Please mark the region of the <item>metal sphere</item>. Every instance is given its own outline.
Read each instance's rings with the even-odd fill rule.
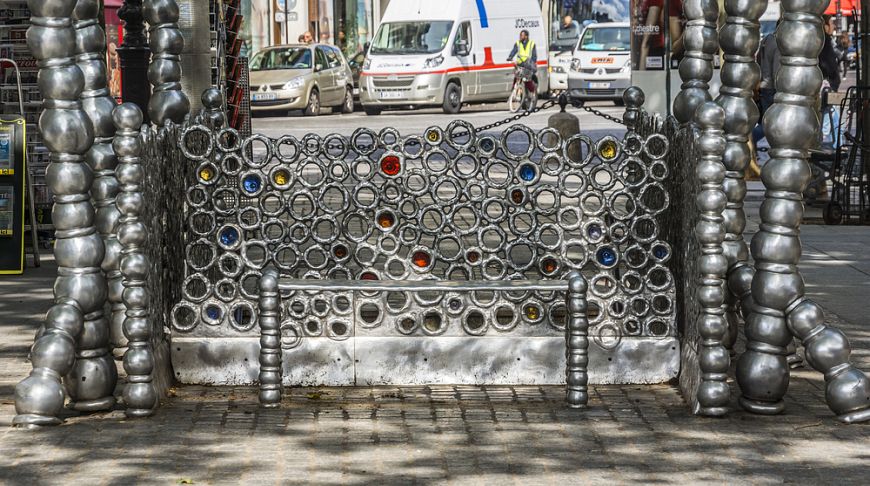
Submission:
[[[625,90],[623,96],[623,100],[626,107],[637,108],[641,107],[645,101],[645,94],[639,87],[633,86]]]
[[[16,413],[20,416],[26,416],[30,415],[55,418],[44,423],[60,423],[60,419],[56,419],[62,410],[65,397],[64,389],[60,381],[43,375],[32,374],[16,385],[14,396]],[[28,417],[23,417],[23,423],[28,423]],[[29,420],[39,420],[34,417]]]
[[[143,12],[146,22],[153,26],[165,23],[174,23],[178,21],[179,17],[179,7],[175,0],[151,0],[143,3]]]
[[[826,384],[826,401],[833,412],[841,416],[850,412],[866,410],[870,401],[870,380],[863,372],[851,366],[850,368],[837,375]]]
[[[112,118],[113,122],[118,129],[137,130],[143,125],[143,115],[138,106],[130,102],[125,102],[115,107],[112,112]],[[138,140],[133,137],[123,137],[125,143],[129,143],[128,140]],[[123,155],[134,155],[131,153],[127,153]],[[135,154],[138,154],[138,149]]]
[[[214,87],[212,87],[203,91],[201,97],[201,101],[203,105],[206,109],[214,110],[218,110],[222,108],[223,102],[223,96],[220,90]]]
[[[846,337],[839,330],[829,327],[827,327],[819,333],[813,336],[809,341],[805,343],[805,353],[807,361],[816,369],[823,370],[829,370],[847,362],[851,351],[849,343]]]
[[[77,337],[82,331],[84,324],[84,320],[82,312],[73,305],[65,304],[56,304],[50,308],[45,317],[46,328],[61,330],[67,333],[73,338]]]
[[[94,137],[94,130],[90,120],[83,111],[45,109],[39,119],[39,127],[45,146],[52,152],[79,154],[83,154],[91,147]]]
[[[34,368],[47,368],[58,371],[58,373],[65,374],[71,369],[75,360],[75,341],[68,335],[64,333],[47,333],[37,340],[31,349],[30,357]]]

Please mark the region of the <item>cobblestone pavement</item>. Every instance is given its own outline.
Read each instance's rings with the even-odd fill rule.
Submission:
[[[808,483],[866,484],[870,465],[870,425],[845,426],[836,421],[824,403],[823,377],[809,370],[797,370],[787,397],[787,413],[777,417],[753,416],[735,408],[726,419],[692,417],[675,386],[600,386],[592,388],[590,409],[578,412],[564,407],[562,386],[318,388],[293,389],[280,410],[259,410],[254,388],[179,387],[151,419],[127,420],[121,411],[87,416],[69,416],[63,426],[34,431],[11,428],[14,384],[30,370],[25,357],[35,330],[50,301],[50,282],[55,270],[49,257],[42,269],[30,270],[24,277],[0,280],[0,483],[7,484],[203,484],[260,484],[469,483],[554,484],[577,483]],[[870,370],[870,331],[833,318],[852,338],[856,363]]]

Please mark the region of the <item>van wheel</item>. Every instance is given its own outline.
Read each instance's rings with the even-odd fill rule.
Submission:
[[[309,116],[319,116],[321,107],[320,102],[319,93],[317,89],[312,89],[312,90],[309,96],[308,103],[304,111],[304,115]]]
[[[354,109],[354,104],[353,93],[352,88],[347,87],[346,91],[344,101],[341,107],[341,113],[348,114],[353,113]]]
[[[380,115],[382,110],[380,108],[364,106],[363,109],[366,115],[371,116],[375,116]]]
[[[443,105],[443,111],[447,114],[457,114],[460,112],[462,104],[461,99],[461,88],[459,84],[455,82],[449,82],[445,90]]]

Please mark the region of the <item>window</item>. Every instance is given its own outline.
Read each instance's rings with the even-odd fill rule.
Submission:
[[[464,42],[467,51],[470,52],[472,44],[472,31],[471,26],[469,22],[464,22],[459,25],[454,41],[454,53],[458,52],[458,50],[460,43]]]
[[[422,21],[420,22],[395,22],[382,24],[370,49],[370,54],[391,54],[395,55],[408,54],[432,54],[440,52],[445,48],[453,26],[453,21]]]
[[[316,47],[316,64],[321,67],[319,68],[324,70],[330,68],[327,58],[326,54],[323,47]]]
[[[630,50],[630,31],[628,27],[605,27],[601,28],[587,28],[584,33],[579,47],[581,50],[594,51],[626,51]]]
[[[293,47],[289,48],[285,48],[267,49],[259,52],[251,59],[251,71],[259,71],[289,69],[311,69],[312,65],[311,60],[312,57],[310,48],[300,47]]]

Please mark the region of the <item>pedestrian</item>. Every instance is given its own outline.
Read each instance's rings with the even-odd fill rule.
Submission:
[[[306,31],[302,34],[301,38],[303,39],[300,41],[306,44],[310,44],[314,42],[314,38],[311,32],[310,31]]]
[[[847,74],[849,66],[848,56],[851,45],[851,41],[848,33],[842,32],[838,37],[837,47],[839,51],[840,56],[839,56],[842,67],[842,75],[844,76]]]
[[[832,91],[838,91],[841,80],[839,69],[839,58],[835,49],[832,35],[834,30],[830,15],[823,15],[824,25],[824,44],[819,56],[819,68],[821,69],[824,79],[827,80]]]
[[[765,138],[763,124],[763,118],[764,114],[773,103],[776,92],[775,81],[775,77],[781,65],[780,55],[777,44],[775,31],[768,34],[763,38],[757,55],[761,73],[760,82],[758,87],[759,101],[758,99],[759,116],[758,123],[752,133],[753,143],[757,145],[760,140]],[[777,22],[778,26],[782,19]]]

